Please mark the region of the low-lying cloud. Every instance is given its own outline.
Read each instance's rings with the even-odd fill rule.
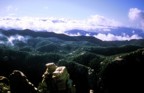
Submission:
[[[7,37],[7,41],[8,39],[7,43],[11,43],[9,44],[14,45],[14,41],[17,40],[15,41],[20,41],[24,43],[27,43],[27,40],[31,37],[25,36],[26,37],[19,35],[15,35],[13,36]]]
[[[115,35],[108,33],[110,34],[102,34],[100,33],[94,36],[95,37],[104,41],[118,41],[125,40],[138,39],[142,39],[142,37],[141,37],[136,34],[132,35],[133,36],[125,35],[125,34],[121,36],[119,35]]]
[[[24,43],[27,43],[27,40],[31,38],[30,36],[24,36],[18,35],[6,36],[0,33],[0,44],[7,44],[12,46],[16,45],[13,43],[16,41],[20,41]]]

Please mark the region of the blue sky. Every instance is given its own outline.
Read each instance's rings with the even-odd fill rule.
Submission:
[[[137,8],[141,10],[144,10],[144,0],[0,0],[0,16],[9,16],[13,14],[13,15],[18,16],[28,16],[45,17],[49,16],[56,17],[65,17],[70,18],[81,19],[89,17],[91,15],[95,15],[95,14],[104,16],[109,18],[113,18],[119,20],[119,19],[123,20],[127,19],[127,14],[130,8]]]
[[[53,31],[58,33],[62,33],[67,30],[76,29],[80,29],[88,31],[90,30],[95,32],[98,28],[102,31],[110,31],[110,28],[120,27],[124,26],[128,27],[144,29],[144,0],[0,0],[0,28],[6,28],[6,29],[10,28],[25,29],[40,30]]]

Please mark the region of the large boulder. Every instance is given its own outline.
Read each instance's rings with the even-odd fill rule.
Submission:
[[[9,81],[7,77],[1,76],[0,77],[0,83],[5,83],[3,84],[9,85]]]
[[[69,79],[69,75],[65,66],[60,66],[62,67],[57,67],[55,71],[53,72],[53,76],[51,77],[55,80],[58,90],[59,91],[63,91],[67,90],[67,82]]]
[[[68,74],[67,70],[65,66],[59,66],[59,67],[57,66],[53,63],[49,63],[47,64],[46,65],[46,70],[44,74],[43,75],[43,79],[41,85],[40,84],[39,89],[40,93],[48,92],[49,93],[75,93],[74,86],[73,88],[72,81],[69,77],[69,72]]]
[[[24,73],[18,70],[14,70],[10,75],[9,79],[10,77],[10,81],[11,93],[37,93],[37,89],[27,78],[24,74]]]
[[[5,76],[0,76],[0,93],[10,93],[10,89],[9,82],[8,78],[4,77]]]
[[[52,77],[53,72],[54,72],[57,67],[54,63],[47,63],[46,66],[46,70],[42,76],[42,81],[39,86],[38,88],[39,92],[40,93],[58,93],[58,92],[55,81],[54,80]]]
[[[61,66],[64,66],[62,65],[66,66],[67,69],[69,74],[70,74],[70,78],[73,80],[73,84],[74,84],[76,89],[76,93],[89,93],[90,88],[89,83],[89,74],[92,72],[89,72],[89,68],[86,66],[80,64],[76,62],[71,61],[67,61],[61,60],[57,63]]]
[[[144,92],[143,88],[144,80],[144,49],[142,49],[119,57],[115,57],[117,58],[109,64],[108,65],[104,71],[102,78],[103,86],[104,93],[129,93],[133,92],[138,93],[142,93]]]

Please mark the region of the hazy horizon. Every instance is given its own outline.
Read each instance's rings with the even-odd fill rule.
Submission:
[[[87,31],[97,31],[97,29],[100,31],[111,31],[111,29],[114,29],[120,27],[138,28],[139,29],[144,30],[144,9],[143,5],[144,1],[142,0],[136,1],[138,0],[3,0],[5,1],[0,1],[0,28],[7,29],[29,29],[39,31],[44,31],[42,30],[59,33],[63,33],[68,30],[77,29]],[[100,33],[98,34],[106,38],[109,37],[114,37],[113,34],[107,35]],[[128,38],[132,37],[128,35]],[[133,34],[134,36],[138,34]],[[121,37],[125,37],[127,36],[123,36]],[[119,34],[117,37],[120,36]]]

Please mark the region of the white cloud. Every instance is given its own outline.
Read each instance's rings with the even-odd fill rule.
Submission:
[[[0,44],[4,44],[4,42],[2,41],[0,41]]]
[[[27,43],[27,40],[31,38],[30,36],[25,36],[17,35],[7,36],[1,33],[0,34],[0,44],[8,44],[13,46],[14,44],[15,39],[16,41],[20,41],[24,43]]]
[[[7,12],[16,11],[14,12],[18,11],[18,8],[15,7],[11,5],[8,5],[6,8],[6,9]]]
[[[90,36],[91,35],[87,33],[86,36]]]
[[[144,11],[141,10],[137,8],[131,8],[129,11],[129,12],[128,16],[130,20],[134,22],[136,25],[140,25],[140,27],[144,29]]]
[[[7,43],[10,43],[8,44],[14,45],[14,41],[16,40],[21,41],[25,43],[27,42],[27,40],[31,37],[25,36],[26,37],[19,35],[15,35],[13,36],[7,37],[7,41],[8,39]]]
[[[81,34],[79,32],[75,34],[68,34],[66,35],[73,36],[81,36]]]
[[[5,7],[6,11],[9,17],[10,16],[15,16],[18,11],[18,8],[12,5],[9,5]]]
[[[121,36],[115,35],[108,33],[110,34],[102,34],[100,33],[94,36],[95,37],[104,41],[114,41],[118,40],[118,41],[122,40],[126,40],[137,39],[142,39],[142,37],[141,37],[136,34],[135,34],[131,36],[125,34]]]
[[[139,19],[140,19],[141,15],[140,17],[141,10],[140,10],[137,8],[131,8],[129,11],[128,18],[129,16],[130,20],[134,20],[132,21]]]
[[[112,19],[109,19],[103,16],[95,15],[93,16],[91,16],[88,20],[87,22],[92,25],[97,26],[106,26],[104,27],[111,26],[121,26],[121,23],[116,21]]]
[[[101,31],[108,32],[109,34],[104,34],[98,33],[100,34],[95,35],[95,37],[100,39],[103,40],[107,41],[116,40],[124,40],[137,39],[141,39],[141,37],[135,34],[135,31],[133,31],[133,34],[135,35],[129,36],[124,33],[122,36],[116,36],[114,35],[109,33],[112,29],[119,27],[122,27],[122,25],[121,23],[116,21],[112,19],[109,19],[103,16],[95,15],[83,20],[78,20],[62,18],[57,18],[51,17],[47,18],[29,17],[19,17],[21,18],[15,17],[1,17],[0,20],[0,28],[11,29],[29,29],[37,31],[46,31],[59,33],[63,33],[65,31],[75,29],[90,31],[94,31],[93,30],[100,32]],[[137,9],[131,9],[129,13],[129,16],[131,20],[133,20],[138,19],[143,17],[138,15],[136,15],[140,13],[142,16],[142,11],[141,11]],[[80,33],[78,33],[74,35],[79,37]],[[13,40],[13,37],[11,37],[10,41]],[[86,35],[89,36],[89,34]],[[144,21],[143,24],[144,26]],[[18,37],[17,38],[19,41]]]
[[[109,28],[112,27],[117,27],[121,25],[120,23],[114,20],[109,19],[102,16],[94,15],[96,16],[91,16],[90,18],[83,20],[66,19],[64,18],[52,18],[54,17],[48,18],[40,18],[34,17],[36,18],[32,17],[23,17],[19,18],[15,17],[6,17],[0,18],[0,28],[4,28],[9,29],[9,28],[22,29],[28,29],[42,31],[42,30],[51,31],[58,33],[63,33],[64,31],[73,29],[90,30],[101,29],[103,31],[109,31]]]

